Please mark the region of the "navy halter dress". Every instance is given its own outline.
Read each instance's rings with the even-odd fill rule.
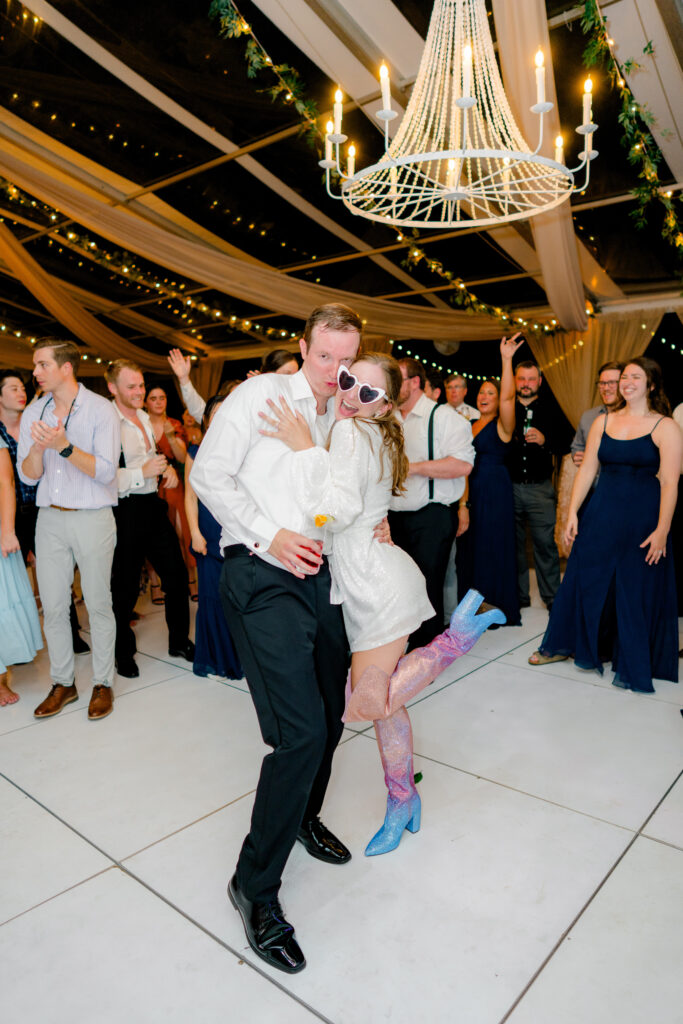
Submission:
[[[476,454],[474,467],[469,477],[470,527],[456,542],[456,563],[459,601],[463,599],[468,589],[473,588],[482,593],[487,602],[500,608],[506,615],[507,625],[521,625],[521,619],[518,593],[514,507],[512,483],[505,461],[509,446],[499,438],[496,420],[492,420],[474,436],[473,442]]]
[[[602,661],[612,660],[615,685],[642,692],[654,692],[653,677],[678,682],[678,629],[675,579],[670,536],[667,540],[667,555],[655,565],[647,565],[641,544],[657,526],[661,491],[657,476],[660,464],[659,451],[650,433],[630,440],[616,440],[606,433],[606,420],[598,453],[601,469],[597,487],[585,510],[549,620],[548,627],[540,649],[544,655],[573,655],[577,667],[602,671]]]

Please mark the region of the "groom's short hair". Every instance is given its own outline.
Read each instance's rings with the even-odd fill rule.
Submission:
[[[349,307],[340,303],[330,303],[316,308],[309,317],[306,323],[304,331],[304,340],[307,346],[310,346],[314,327],[322,327],[335,331],[350,332],[354,331],[361,334],[363,323],[357,313]]]

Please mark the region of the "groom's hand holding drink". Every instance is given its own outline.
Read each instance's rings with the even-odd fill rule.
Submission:
[[[303,579],[308,575],[316,575],[322,564],[322,542],[308,538],[295,532],[283,528],[278,531],[269,547],[268,552],[280,561],[284,568],[298,578]]]

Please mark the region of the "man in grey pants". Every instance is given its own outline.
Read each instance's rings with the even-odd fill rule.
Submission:
[[[116,477],[121,447],[119,419],[110,402],[88,390],[75,379],[81,354],[74,343],[47,339],[34,347],[34,377],[45,395],[28,407],[22,416],[17,455],[19,477],[28,485],[37,485],[36,571],[44,615],[44,630],[47,642],[53,686],[47,698],[33,712],[38,719],[57,715],[65,705],[78,699],[74,673],[74,655],[68,618],[75,563],[79,567],[84,599],[90,621],[94,686],[88,713],[90,720],[105,717],[113,710],[112,684],[114,669],[115,621],[112,609],[110,578],[116,535],[112,506],[118,503]]]
[[[541,598],[550,610],[560,583],[560,570],[559,557],[554,538],[556,514],[556,496],[551,477],[553,472],[553,455],[556,451],[555,427],[543,397],[538,394],[543,380],[538,366],[530,362],[522,362],[516,367],[515,378],[517,397],[515,408],[516,423],[507,463],[513,483],[516,533],[519,601],[522,608],[530,606],[529,577],[526,549],[526,523],[530,527],[537,580]]]

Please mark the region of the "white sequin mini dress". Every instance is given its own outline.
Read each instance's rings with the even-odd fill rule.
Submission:
[[[382,444],[381,429],[375,424],[348,419],[337,422],[332,429],[329,452],[317,446],[297,454],[294,472],[294,484],[299,502],[310,518],[310,526],[305,532],[307,536],[328,540],[331,532],[333,540],[329,561],[332,579],[331,603],[341,604],[351,652],[370,650],[412,633],[424,621],[434,616],[434,610],[427,596],[425,579],[415,562],[401,548],[377,541],[373,535],[374,527],[386,516],[391,496],[391,473],[388,456],[380,457]],[[316,515],[330,517],[325,526],[317,529],[314,524]]]

